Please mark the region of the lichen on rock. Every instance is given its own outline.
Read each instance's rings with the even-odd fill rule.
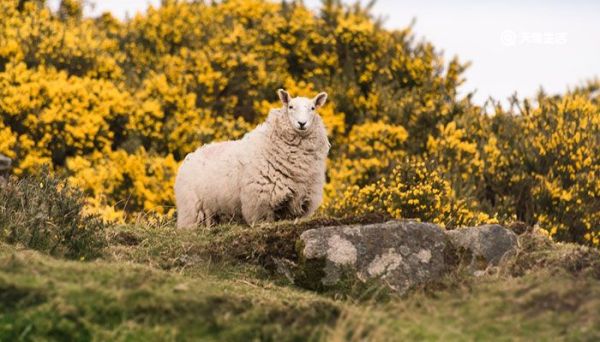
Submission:
[[[390,288],[400,293],[404,293],[413,287],[440,281],[445,273],[455,268],[462,261],[466,261],[470,269],[475,273],[480,272],[490,266],[495,266],[507,255],[516,248],[517,242],[516,235],[511,231],[499,225],[486,225],[447,231],[434,224],[405,220],[377,224],[323,227],[308,230],[301,234],[297,247],[299,257],[298,272],[302,280],[301,284],[307,284],[309,288],[318,289],[335,286],[349,276],[364,282],[378,280]]]
[[[402,293],[413,287],[440,278],[447,269],[444,256],[447,240],[441,228],[433,224],[404,220],[377,224],[346,226],[335,226],[312,229],[305,232],[300,236],[299,251],[300,259],[299,268],[304,275],[308,274],[319,275],[321,279],[313,279],[312,285],[315,286],[315,280],[321,286],[334,286],[341,278],[350,275],[363,281],[379,279],[392,289]],[[320,267],[320,272],[314,269],[308,268]]]
[[[460,228],[446,233],[454,246],[471,256],[470,267],[475,271],[480,270],[489,266],[497,266],[505,256],[517,247],[517,235],[513,232],[497,224],[483,226],[473,227]]]

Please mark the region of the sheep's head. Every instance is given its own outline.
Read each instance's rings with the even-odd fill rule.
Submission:
[[[315,116],[319,115],[315,112],[326,103],[327,95],[324,91],[320,93],[312,99],[304,97],[298,97],[292,98],[288,92],[280,88],[277,92],[283,105],[283,111],[287,117],[293,129],[300,133],[304,133],[309,132],[313,124]]]

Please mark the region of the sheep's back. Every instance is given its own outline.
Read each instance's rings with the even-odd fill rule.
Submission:
[[[187,155],[178,172],[175,188],[175,192],[192,192],[201,204],[200,206],[208,211],[226,214],[239,214],[239,182],[242,164],[240,158],[240,141],[227,141],[206,145]]]

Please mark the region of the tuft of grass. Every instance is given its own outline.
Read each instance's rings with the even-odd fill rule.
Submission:
[[[53,255],[76,259],[92,259],[99,256],[106,243],[104,236],[105,225],[97,216],[87,215],[83,212],[84,198],[81,192],[69,186],[65,180],[51,175],[46,167],[39,174],[25,177],[20,179],[12,178],[0,189],[0,240],[12,244],[17,244]]]
[[[257,265],[269,271],[277,269],[277,260],[284,259],[295,261],[298,259],[296,242],[305,230],[326,226],[359,223],[368,223],[381,222],[381,216],[370,215],[345,219],[319,217],[306,220],[281,222],[257,225],[252,227],[244,225],[222,225],[206,229],[180,230],[172,224],[158,225],[122,225],[109,228],[108,233],[109,247],[106,251],[106,257],[118,261],[127,260],[145,263],[165,269],[178,269],[190,267],[199,264],[228,262],[236,264]]]
[[[600,250],[597,248],[571,243],[556,243],[552,241],[545,236],[536,234],[535,232],[528,232],[519,236],[518,241],[519,247],[515,256],[506,260],[502,266],[501,272],[513,277],[517,277],[540,270],[546,270],[558,272],[564,271],[576,276],[588,276],[600,281]]]

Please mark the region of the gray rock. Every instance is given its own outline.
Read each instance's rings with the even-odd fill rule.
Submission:
[[[0,154],[0,186],[4,185],[6,181],[5,177],[7,176],[9,171],[11,167],[12,162],[10,158],[7,157],[2,154]]]
[[[490,265],[497,266],[505,255],[515,250],[517,246],[517,235],[513,232],[499,225],[496,224],[492,225],[484,225],[476,227],[461,228],[446,232],[455,248],[468,252],[472,257],[470,267],[477,269],[485,268]]]
[[[12,163],[11,159],[7,157],[2,154],[0,154],[0,171],[5,171],[10,169]]]
[[[441,228],[433,224],[408,221],[392,221],[381,224],[327,227],[308,230],[301,235],[298,243],[299,261],[299,268],[303,273],[299,283],[310,288],[327,287],[335,284],[349,272],[360,280],[379,279],[391,288],[401,293],[418,285],[438,279],[448,270],[448,264],[445,260],[449,241]]]

